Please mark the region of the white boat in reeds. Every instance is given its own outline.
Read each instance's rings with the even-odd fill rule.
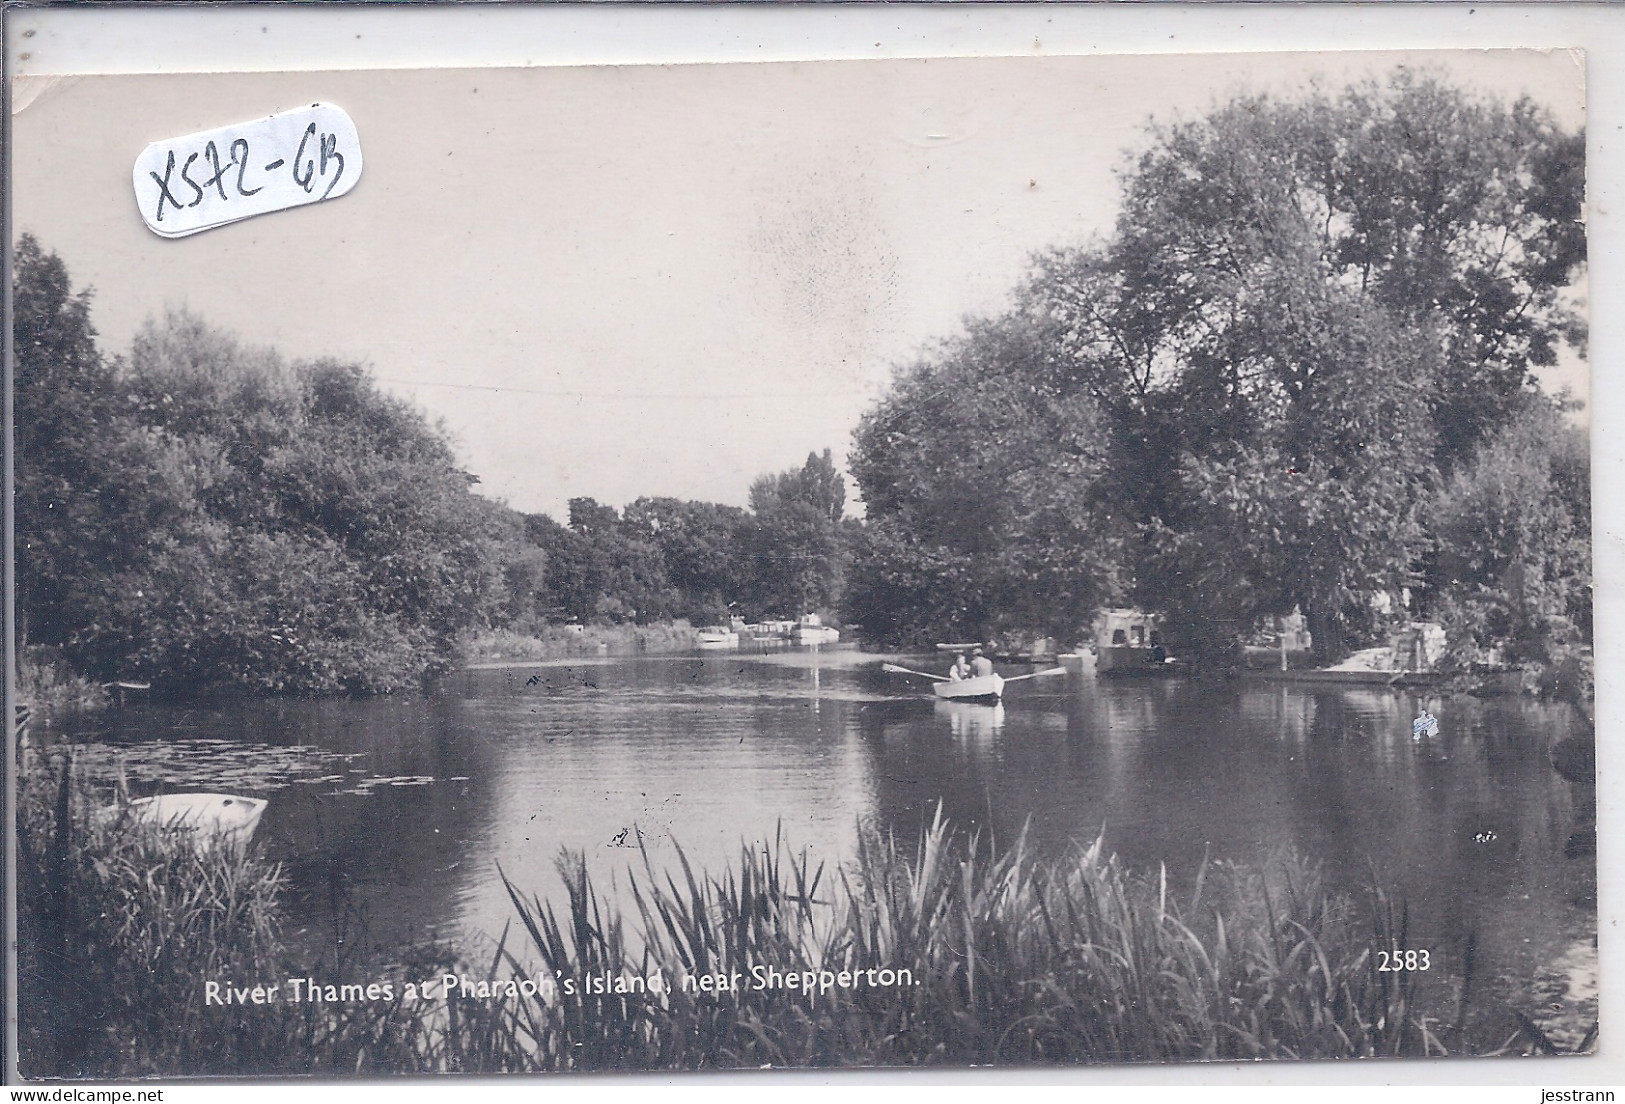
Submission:
[[[724,649],[737,647],[739,643],[739,633],[728,626],[707,626],[697,630],[696,637],[698,646],[703,649]]]
[[[130,816],[138,822],[155,826],[199,848],[224,847],[242,848],[247,846],[267,805],[267,800],[215,793],[185,793],[160,795],[131,802],[128,808]]]

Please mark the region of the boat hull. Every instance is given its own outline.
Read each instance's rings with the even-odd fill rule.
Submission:
[[[1182,673],[1183,665],[1177,662],[1170,662],[1165,658],[1159,658],[1162,649],[1126,645],[1109,645],[1099,647],[1095,666],[1098,674],[1120,677],[1129,676],[1166,676]]]
[[[937,699],[949,701],[995,703],[1001,700],[1005,681],[1001,675],[993,674],[956,681],[935,682],[931,685]]]
[[[267,800],[215,793],[187,793],[162,795],[130,802],[130,816],[139,822],[153,825],[198,848],[226,847],[243,848],[249,843],[267,804]]]

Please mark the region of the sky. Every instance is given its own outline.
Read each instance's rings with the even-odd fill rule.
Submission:
[[[107,352],[122,352],[144,321],[173,306],[291,358],[333,357],[367,363],[380,384],[443,422],[485,494],[563,519],[568,498],[583,494],[619,506],[646,494],[744,505],[751,480],[828,448],[844,462],[852,430],[896,370],[959,330],[965,317],[999,310],[1034,251],[1110,233],[1125,158],[1144,145],[1146,121],[1195,116],[1240,90],[1290,92],[1316,77],[1329,86],[1412,63],[1507,99],[1527,92],[1570,128],[1583,124],[1583,61],[1572,52],[1439,52],[1419,53],[1218,54],[798,62],[710,65],[66,77],[21,88],[14,124],[13,200],[17,226],[62,256],[76,284],[95,288],[93,316]],[[341,106],[357,123],[366,169],[348,196],[169,241],[145,229],[131,189],[131,165],[148,142],[247,120],[317,100]],[[1585,395],[1586,364],[1570,359],[1550,380]]]

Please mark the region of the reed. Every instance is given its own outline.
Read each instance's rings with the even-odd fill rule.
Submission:
[[[274,984],[295,976],[351,981],[390,975],[428,977],[465,969],[449,951],[434,946],[410,951],[404,962],[294,961],[282,943],[279,920],[282,871],[253,850],[180,846],[172,833],[116,813],[124,796],[93,792],[64,756],[25,771],[18,816],[18,902],[19,1066],[25,1078],[90,1078],[219,1074],[373,1073],[532,1069],[511,1009],[472,999],[408,999],[402,990],[386,1001],[210,1006],[205,999],[207,983]]]
[[[564,898],[545,902],[506,881],[517,923],[481,963],[462,962],[444,948],[422,948],[386,961],[292,962],[278,934],[282,872],[252,851],[178,849],[127,818],[94,816],[95,802],[66,764],[30,772],[19,828],[23,1072],[30,1076],[662,1070],[780,1066],[955,1065],[1434,1055],[1446,1052],[1409,976],[1377,972],[1372,949],[1406,945],[1406,909],[1376,889],[1362,902],[1325,892],[1315,865],[1289,855],[1258,866],[1204,861],[1186,892],[1171,889],[1166,871],[1131,872],[1095,841],[1059,859],[1041,858],[1023,835],[1002,848],[936,820],[911,847],[868,833],[844,866],[824,866],[777,835],[771,846],[746,846],[718,872],[698,871],[679,849],[674,866],[643,852],[634,868],[601,890],[580,855],[563,855]],[[390,999],[205,1007],[204,983],[313,975],[346,980],[436,977],[448,971],[499,983],[542,975],[559,983],[536,997],[409,996],[398,983]],[[813,988],[758,985],[756,969],[830,980]],[[690,981],[705,977],[739,982],[721,990]],[[1473,1050],[1457,1029],[1451,1049]]]
[[[769,849],[742,848],[736,863],[717,876],[697,874],[679,851],[680,876],[656,869],[646,853],[628,887],[634,926],[596,890],[579,855],[562,860],[568,899],[565,912],[508,888],[534,950],[559,977],[665,977],[673,983],[659,994],[566,994],[536,1006],[531,1043],[544,1068],[590,1069],[772,1066],[1057,1063],[1425,1055],[1446,1053],[1430,1019],[1420,1014],[1411,977],[1377,972],[1372,947],[1403,946],[1403,911],[1378,892],[1364,908],[1322,890],[1316,866],[1287,855],[1261,868],[1205,862],[1188,897],[1177,901],[1162,869],[1153,877],[1129,873],[1096,842],[1055,863],[1039,859],[1024,836],[1000,851],[954,833],[939,817],[910,854],[889,838],[865,837],[851,866],[831,872],[778,841]],[[751,985],[752,967],[771,967],[787,975],[907,970],[910,985],[831,987],[818,993]],[[712,994],[684,984],[698,975],[741,976],[744,986]]]

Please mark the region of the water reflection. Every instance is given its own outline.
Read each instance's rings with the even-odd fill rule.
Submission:
[[[83,745],[110,763],[142,764],[131,781],[178,791],[233,770],[246,795],[272,798],[261,826],[262,845],[289,870],[291,916],[319,945],[348,903],[366,907],[375,938],[388,946],[436,935],[473,949],[499,931],[512,913],[497,865],[525,890],[556,897],[560,850],[580,851],[605,882],[643,861],[675,866],[678,842],[695,865],[720,866],[742,847],[768,847],[777,833],[831,862],[851,854],[860,824],[911,841],[940,809],[953,822],[1005,840],[1022,831],[1049,853],[1100,834],[1127,862],[1189,880],[1206,856],[1255,862],[1288,847],[1323,862],[1330,885],[1357,892],[1373,874],[1409,899],[1413,928],[1443,957],[1475,934],[1482,959],[1514,973],[1582,927],[1576,864],[1562,857],[1577,820],[1567,785],[1549,765],[1547,751],[1577,724],[1568,710],[1512,698],[1487,702],[1381,689],[1342,690],[1283,684],[1075,678],[1015,684],[1000,707],[938,701],[858,652],[778,651],[629,659],[595,658],[460,674],[429,699],[255,703],[219,710],[136,705],[46,736]],[[1414,739],[1411,721],[1423,707],[1438,717],[1438,734]]]
[[[1005,708],[1002,702],[994,705],[938,700],[934,702],[934,712],[940,718],[946,721],[953,736],[959,740],[972,742],[986,747],[990,741],[1003,727],[1005,719]]]

